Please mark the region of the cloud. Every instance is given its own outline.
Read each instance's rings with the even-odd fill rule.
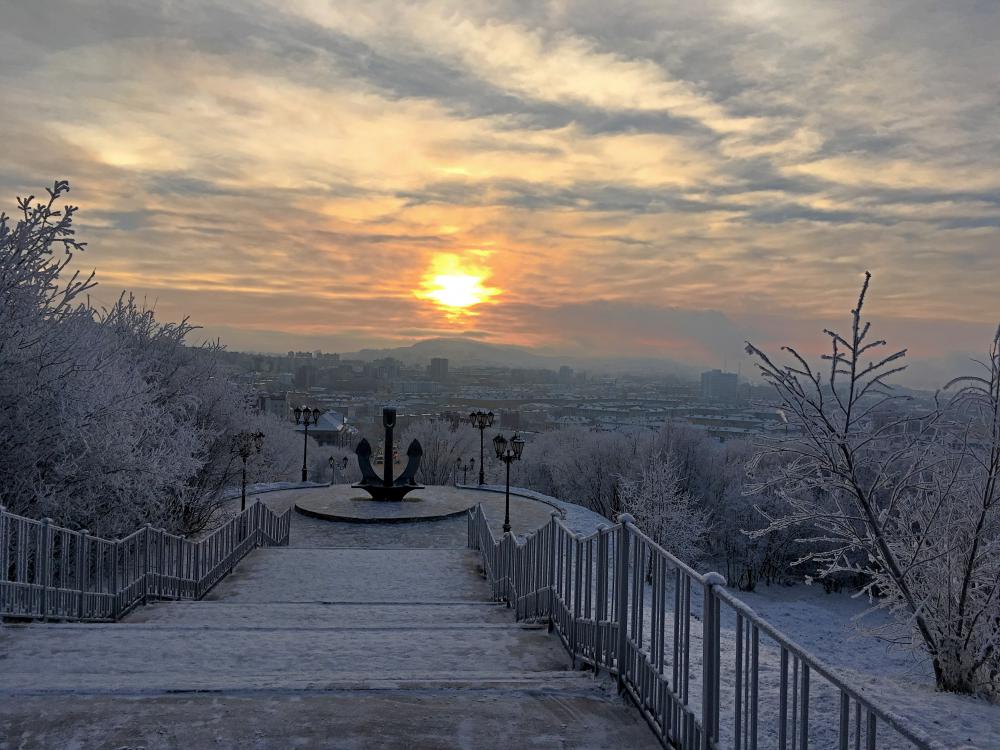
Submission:
[[[534,5],[515,1],[326,3],[317,0],[187,3],[111,0],[72,4],[43,1],[0,7],[0,136],[5,145],[0,191],[11,199],[59,178],[71,179],[83,237],[92,243],[80,266],[97,266],[107,294],[128,286],[157,299],[163,314],[188,315],[241,341],[343,342],[349,348],[474,326],[486,341],[541,344],[562,352],[596,345],[619,354],[655,352],[707,363],[730,357],[740,330],[773,342],[800,335],[799,322],[835,319],[854,298],[862,270],[874,271],[873,308],[928,355],[944,355],[1000,316],[994,286],[1000,267],[1000,71],[994,61],[1000,14],[997,5],[851,1],[819,7],[792,1],[627,2],[609,14],[607,4],[582,0]],[[462,257],[498,291],[469,322],[452,319],[412,294],[439,257]]]

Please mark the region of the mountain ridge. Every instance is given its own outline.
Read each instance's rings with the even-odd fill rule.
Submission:
[[[342,358],[366,361],[390,357],[411,365],[429,364],[431,358],[446,357],[452,367],[473,366],[503,366],[512,368],[557,370],[564,365],[588,372],[658,374],[690,378],[697,376],[701,368],[665,358],[645,357],[585,357],[542,353],[527,347],[504,344],[496,344],[458,337],[436,337],[417,341],[410,345],[384,348],[366,348],[353,352],[341,353]]]

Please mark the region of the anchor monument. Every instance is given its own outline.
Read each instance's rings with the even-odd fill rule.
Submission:
[[[376,500],[389,500],[400,501],[410,491],[424,488],[416,483],[415,476],[420,464],[423,451],[419,441],[415,439],[410,443],[406,453],[408,460],[405,468],[400,476],[393,480],[393,431],[396,424],[397,413],[395,408],[387,407],[383,409],[382,421],[385,429],[383,475],[381,479],[371,465],[372,448],[367,439],[362,439],[355,450],[362,477],[361,482],[352,486],[356,488],[364,489]]]

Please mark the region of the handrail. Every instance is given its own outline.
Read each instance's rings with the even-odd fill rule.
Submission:
[[[257,547],[287,545],[292,511],[278,515],[258,501],[198,542],[147,525],[122,539],[106,539],[52,524],[51,519],[36,520],[11,513],[0,506],[0,617],[52,620],[117,621],[139,604],[155,599],[200,599],[247,554]]]
[[[468,546],[480,552],[483,570],[495,599],[513,606],[518,620],[545,621],[558,635],[574,660],[615,675],[620,691],[633,700],[664,746],[688,750],[777,748],[803,750],[811,746],[876,750],[879,746],[942,750],[945,746],[873,702],[843,676],[772,625],[725,588],[725,579],[717,573],[699,573],[667,551],[635,526],[633,517],[623,514],[614,525],[603,526],[588,535],[577,534],[557,516],[521,541],[509,533],[496,538],[480,505],[468,512]],[[772,662],[761,670],[762,658]]]

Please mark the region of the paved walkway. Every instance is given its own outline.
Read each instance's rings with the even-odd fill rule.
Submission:
[[[465,549],[465,519],[381,526],[328,522],[293,514],[290,547],[256,550],[202,602],[161,602],[140,609],[123,623],[103,625],[72,624],[7,627],[0,630],[0,748],[364,748],[659,747],[637,711],[616,696],[612,686],[583,672],[573,671],[559,641],[542,627],[515,624],[510,609],[490,602],[473,553]],[[280,510],[305,490],[262,494],[261,499]],[[543,520],[549,508],[534,509]]]

